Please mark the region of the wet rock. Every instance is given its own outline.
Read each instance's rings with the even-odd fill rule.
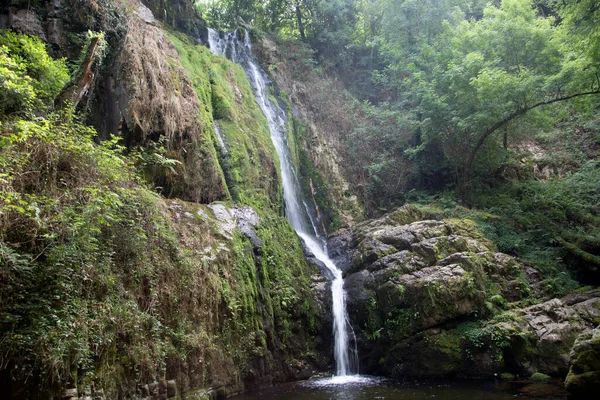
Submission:
[[[8,28],[8,15],[6,14],[0,14],[0,30],[4,31],[5,30]]]
[[[7,26],[13,30],[34,36],[39,36],[42,40],[47,41],[46,34],[41,24],[39,16],[32,9],[19,9],[15,7],[10,7],[9,10]]]
[[[222,204],[218,203],[212,203],[207,206],[213,211],[214,216],[219,222],[220,233],[227,239],[231,238],[236,225],[235,215],[227,207]]]
[[[318,312],[323,320],[328,321],[324,326],[331,327],[331,321],[332,317],[331,312],[332,296],[331,291],[331,281],[327,279],[321,274],[315,274],[311,276],[311,289],[315,295]],[[329,337],[330,335],[323,337]]]
[[[336,265],[342,272],[346,272],[351,266],[349,252],[350,244],[351,246],[352,236],[348,230],[341,230],[330,236],[327,241],[327,247],[328,255]]]
[[[359,302],[368,300],[375,295],[375,291],[369,287],[373,287],[374,279],[372,275],[367,271],[361,271],[347,277],[344,282],[347,298],[353,300],[349,305],[354,305]]]
[[[391,269],[403,273],[410,273],[423,268],[426,266],[425,261],[418,255],[407,250],[406,250],[383,257],[366,268],[370,271],[373,272],[385,269]]]
[[[154,25],[156,24],[156,20],[151,10],[142,3],[141,2],[135,12],[138,17],[142,20],[148,24]]]
[[[335,278],[333,274],[329,268],[320,260],[313,255],[309,250],[305,250],[305,255],[308,262],[313,265],[317,267],[321,273],[321,275],[325,278],[330,281],[334,279]]]
[[[49,19],[50,18],[56,18],[60,16],[60,13],[62,9],[63,1],[64,0],[52,0],[48,2],[47,10]]]
[[[349,271],[354,271],[363,266],[366,267],[368,266],[377,260],[387,255],[396,253],[397,249],[395,247],[386,244],[376,239],[369,238],[362,241],[354,252],[352,267]]]
[[[409,250],[412,244],[418,241],[418,239],[414,232],[410,230],[403,227],[397,227],[384,231],[379,237],[380,241],[386,244],[391,245],[400,251],[403,250]]]
[[[62,47],[66,44],[66,38],[62,19],[58,18],[48,18],[46,22],[47,42]]]
[[[256,255],[262,254],[262,241],[253,229],[260,224],[260,218],[256,211],[250,207],[244,207],[242,208],[237,208],[233,210],[237,223],[238,230],[249,239],[253,246]]]

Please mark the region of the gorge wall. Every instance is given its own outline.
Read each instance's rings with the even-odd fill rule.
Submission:
[[[85,43],[86,30],[105,31],[105,51],[93,67],[94,83],[77,110],[98,130],[77,136],[84,126],[59,119],[50,123],[51,142],[46,141],[41,130],[28,135],[18,121],[3,122],[3,135],[12,132],[19,140],[3,143],[3,155],[27,154],[22,159],[6,158],[8,186],[3,186],[1,302],[2,359],[0,377],[3,396],[13,398],[82,397],[107,398],[188,395],[211,398],[290,380],[303,379],[329,367],[330,338],[329,304],[315,295],[325,285],[317,267],[306,261],[299,240],[283,216],[280,170],[265,118],[256,103],[243,70],[200,44],[202,23],[183,1],[140,3],[84,0],[72,2],[38,1],[33,8],[17,1],[1,9],[3,27],[40,37],[53,45],[54,54],[72,57]],[[93,136],[109,139],[111,134],[119,136],[125,147],[96,151]],[[19,197],[24,208],[39,207],[36,216],[9,206],[7,193]],[[41,177],[35,189],[20,179],[31,170]],[[46,155],[47,170],[38,171],[41,153]],[[224,147],[219,144],[215,123],[218,119]],[[41,121],[55,117],[43,115]]]
[[[81,0],[13,1],[0,7],[0,27],[41,38],[55,57],[67,57],[75,72],[88,39],[87,31],[105,32],[103,50],[93,66],[93,83],[75,111],[52,105],[32,116],[14,113],[1,121],[0,282],[0,398],[147,398],[214,398],[332,370],[331,317],[327,281],[306,257],[298,237],[284,217],[280,167],[267,125],[242,68],[208,51],[205,25],[188,1]],[[396,377],[528,377],[537,373],[564,379],[574,394],[598,383],[598,325],[600,321],[600,294],[590,288],[558,299],[546,296],[538,271],[499,251],[471,220],[449,218],[434,210],[410,205],[366,222],[345,163],[344,137],[352,122],[352,101],[335,82],[310,75],[314,62],[303,46],[282,51],[283,44],[251,29],[257,55],[274,82],[272,97],[288,115],[288,143],[304,190],[319,210],[321,230],[329,232],[348,227],[331,235],[328,250],[345,273],[350,318],[359,341],[361,372]]]

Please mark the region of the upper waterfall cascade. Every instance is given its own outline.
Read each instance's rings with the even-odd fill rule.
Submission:
[[[257,102],[268,121],[271,137],[280,160],[286,216],[291,225],[304,242],[306,247],[326,266],[333,276],[332,282],[334,349],[334,354],[336,362],[336,374],[341,377],[357,372],[356,351],[350,351],[349,346],[351,330],[346,310],[346,302],[342,272],[328,256],[325,241],[319,234],[306,202],[303,198],[293,167],[289,148],[287,144],[287,137],[286,128],[287,116],[277,105],[268,98],[268,89],[270,81],[266,73],[255,60],[248,32],[237,30],[231,33],[221,33],[209,28],[209,47],[213,54],[224,56],[243,67],[255,94]]]

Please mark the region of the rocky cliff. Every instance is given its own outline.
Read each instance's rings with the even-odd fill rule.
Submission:
[[[211,398],[290,380],[303,379],[329,366],[329,330],[327,305],[318,300],[312,286],[321,286],[318,269],[306,261],[299,240],[283,216],[279,164],[266,123],[242,69],[223,58],[214,56],[201,43],[203,26],[187,1],[150,2],[94,0],[58,1],[14,2],[0,8],[2,27],[42,39],[53,54],[70,57],[76,70],[80,51],[86,47],[87,30],[100,31],[101,48],[90,69],[92,83],[76,109],[37,110],[38,115],[2,115],[2,185],[0,239],[0,333],[1,337],[0,391],[10,398],[84,397],[105,398],[136,397],[162,398],[193,394],[200,398]],[[14,36],[17,45],[26,36]],[[94,128],[80,123],[86,119]]]
[[[534,287],[540,278],[538,273],[509,256],[498,252],[493,244],[482,236],[474,222],[467,220],[446,219],[429,210],[412,206],[406,206],[379,219],[361,223],[349,230],[334,234],[329,241],[330,252],[345,269],[349,313],[358,338],[363,372],[399,377],[411,376],[430,377],[434,376],[487,377],[514,376],[529,377],[536,373],[564,378],[571,368],[567,387],[576,387],[579,382],[593,379],[595,371],[592,331],[600,322],[600,295],[599,291],[574,294],[562,299],[536,300]]]

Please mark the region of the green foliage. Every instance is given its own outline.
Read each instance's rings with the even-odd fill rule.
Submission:
[[[348,139],[352,162],[348,167],[356,177],[360,177],[357,187],[361,198],[369,211],[377,210],[384,211],[402,203],[403,199],[401,195],[411,184],[414,178],[407,158],[403,156],[404,149],[412,144],[412,123],[401,112],[383,104],[376,107],[363,103],[361,111],[362,115]]]
[[[502,361],[502,350],[510,346],[510,340],[513,333],[499,325],[492,324],[481,327],[481,323],[466,323],[458,330],[462,332],[462,338],[465,342],[463,350],[468,360],[473,360],[476,354],[491,350],[497,361]]]
[[[586,84],[585,89],[589,89],[589,84],[597,79],[598,67],[600,60],[600,10],[596,1],[592,0],[582,0],[570,2],[554,2],[562,19],[560,27],[560,37],[566,57],[564,69],[564,74],[570,78],[572,82]]]
[[[459,189],[464,190],[470,185],[473,162],[485,140],[500,126],[514,118],[525,114],[528,108],[539,102],[555,96],[565,84],[561,77],[561,53],[552,19],[538,17],[529,0],[505,0],[500,7],[489,6],[485,9],[483,18],[476,21],[463,21],[454,27],[449,21],[444,24],[444,31],[435,43],[421,51],[430,57],[424,65],[415,64],[411,77],[402,81],[418,102],[418,112],[421,117],[419,127],[423,134],[422,139],[425,146],[430,142],[438,144],[457,175]]]
[[[479,195],[477,200],[480,207],[493,214],[504,217],[499,221],[488,220],[484,229],[492,240],[497,241],[501,251],[521,256],[540,268],[548,280],[555,278],[567,288],[572,287],[572,283],[562,270],[561,264],[565,262],[581,272],[584,279],[594,279],[590,273],[594,271],[594,264],[588,262],[575,252],[566,253],[565,249],[571,251],[564,244],[568,242],[589,254],[600,254],[598,237],[600,226],[598,215],[598,180],[600,176],[596,163],[590,163],[577,172],[563,179],[557,178],[546,181],[531,181],[515,182],[503,188]],[[558,270],[550,272],[558,266]]]
[[[546,181],[534,180],[513,181],[497,188],[478,191],[472,196],[476,208],[469,209],[459,206],[449,194],[419,197],[414,192],[411,200],[418,200],[426,204],[441,207],[448,216],[460,218],[471,218],[477,222],[486,238],[492,240],[500,251],[521,258],[541,271],[545,280],[544,287],[550,293],[559,295],[574,289],[576,285],[573,274],[569,270],[578,272],[578,277],[586,281],[597,281],[596,266],[588,258],[600,255],[598,235],[600,227],[598,216],[598,199],[600,195],[597,183],[600,179],[599,169],[594,161],[585,165],[578,171],[563,178],[554,178]]]
[[[5,114],[13,112],[17,110],[28,110],[32,108],[32,104],[35,97],[35,92],[31,82],[31,78],[25,74],[25,69],[22,63],[18,63],[8,55],[8,48],[3,45],[0,49],[0,99],[2,106],[1,112]]]
[[[78,123],[72,115],[54,115],[33,121],[22,120],[6,123],[2,127],[0,162],[3,166],[2,189],[0,193],[1,285],[0,329],[3,357],[10,367],[11,378],[18,382],[29,381],[29,394],[49,392],[58,381],[81,379],[80,384],[96,375],[99,360],[126,343],[119,344],[117,338],[121,331],[112,330],[111,318],[137,318],[141,324],[156,323],[155,318],[138,313],[135,302],[128,303],[120,299],[123,289],[116,277],[122,252],[118,249],[126,240],[142,242],[148,239],[147,234],[139,229],[138,216],[151,210],[152,196],[135,186],[135,174],[113,140],[97,146],[93,140],[94,130]],[[155,369],[151,364],[142,367]]]
[[[65,60],[54,60],[47,54],[44,43],[40,39],[6,30],[0,36],[0,117],[5,118],[8,114],[18,113],[25,114],[42,110],[52,104],[54,100],[69,78]]]
[[[193,83],[200,101],[206,107],[201,107],[202,117],[206,128],[211,130],[214,148],[219,148],[212,120],[218,120],[227,144],[227,155],[220,160],[229,191],[234,201],[241,205],[251,205],[260,212],[268,208],[279,209],[282,203],[279,173],[279,162],[271,140],[267,120],[254,99],[252,89],[243,69],[225,58],[212,55],[206,47],[193,44],[186,38],[180,35],[169,35],[175,45],[190,79]]]
[[[135,150],[131,156],[131,158],[137,159],[137,166],[146,180],[147,182],[160,181],[160,177],[167,176],[171,179],[176,179],[177,174],[176,167],[182,164],[179,160],[169,157],[168,151],[165,145],[166,138],[164,136],[160,138],[158,142],[149,142],[147,146],[141,146]]]

